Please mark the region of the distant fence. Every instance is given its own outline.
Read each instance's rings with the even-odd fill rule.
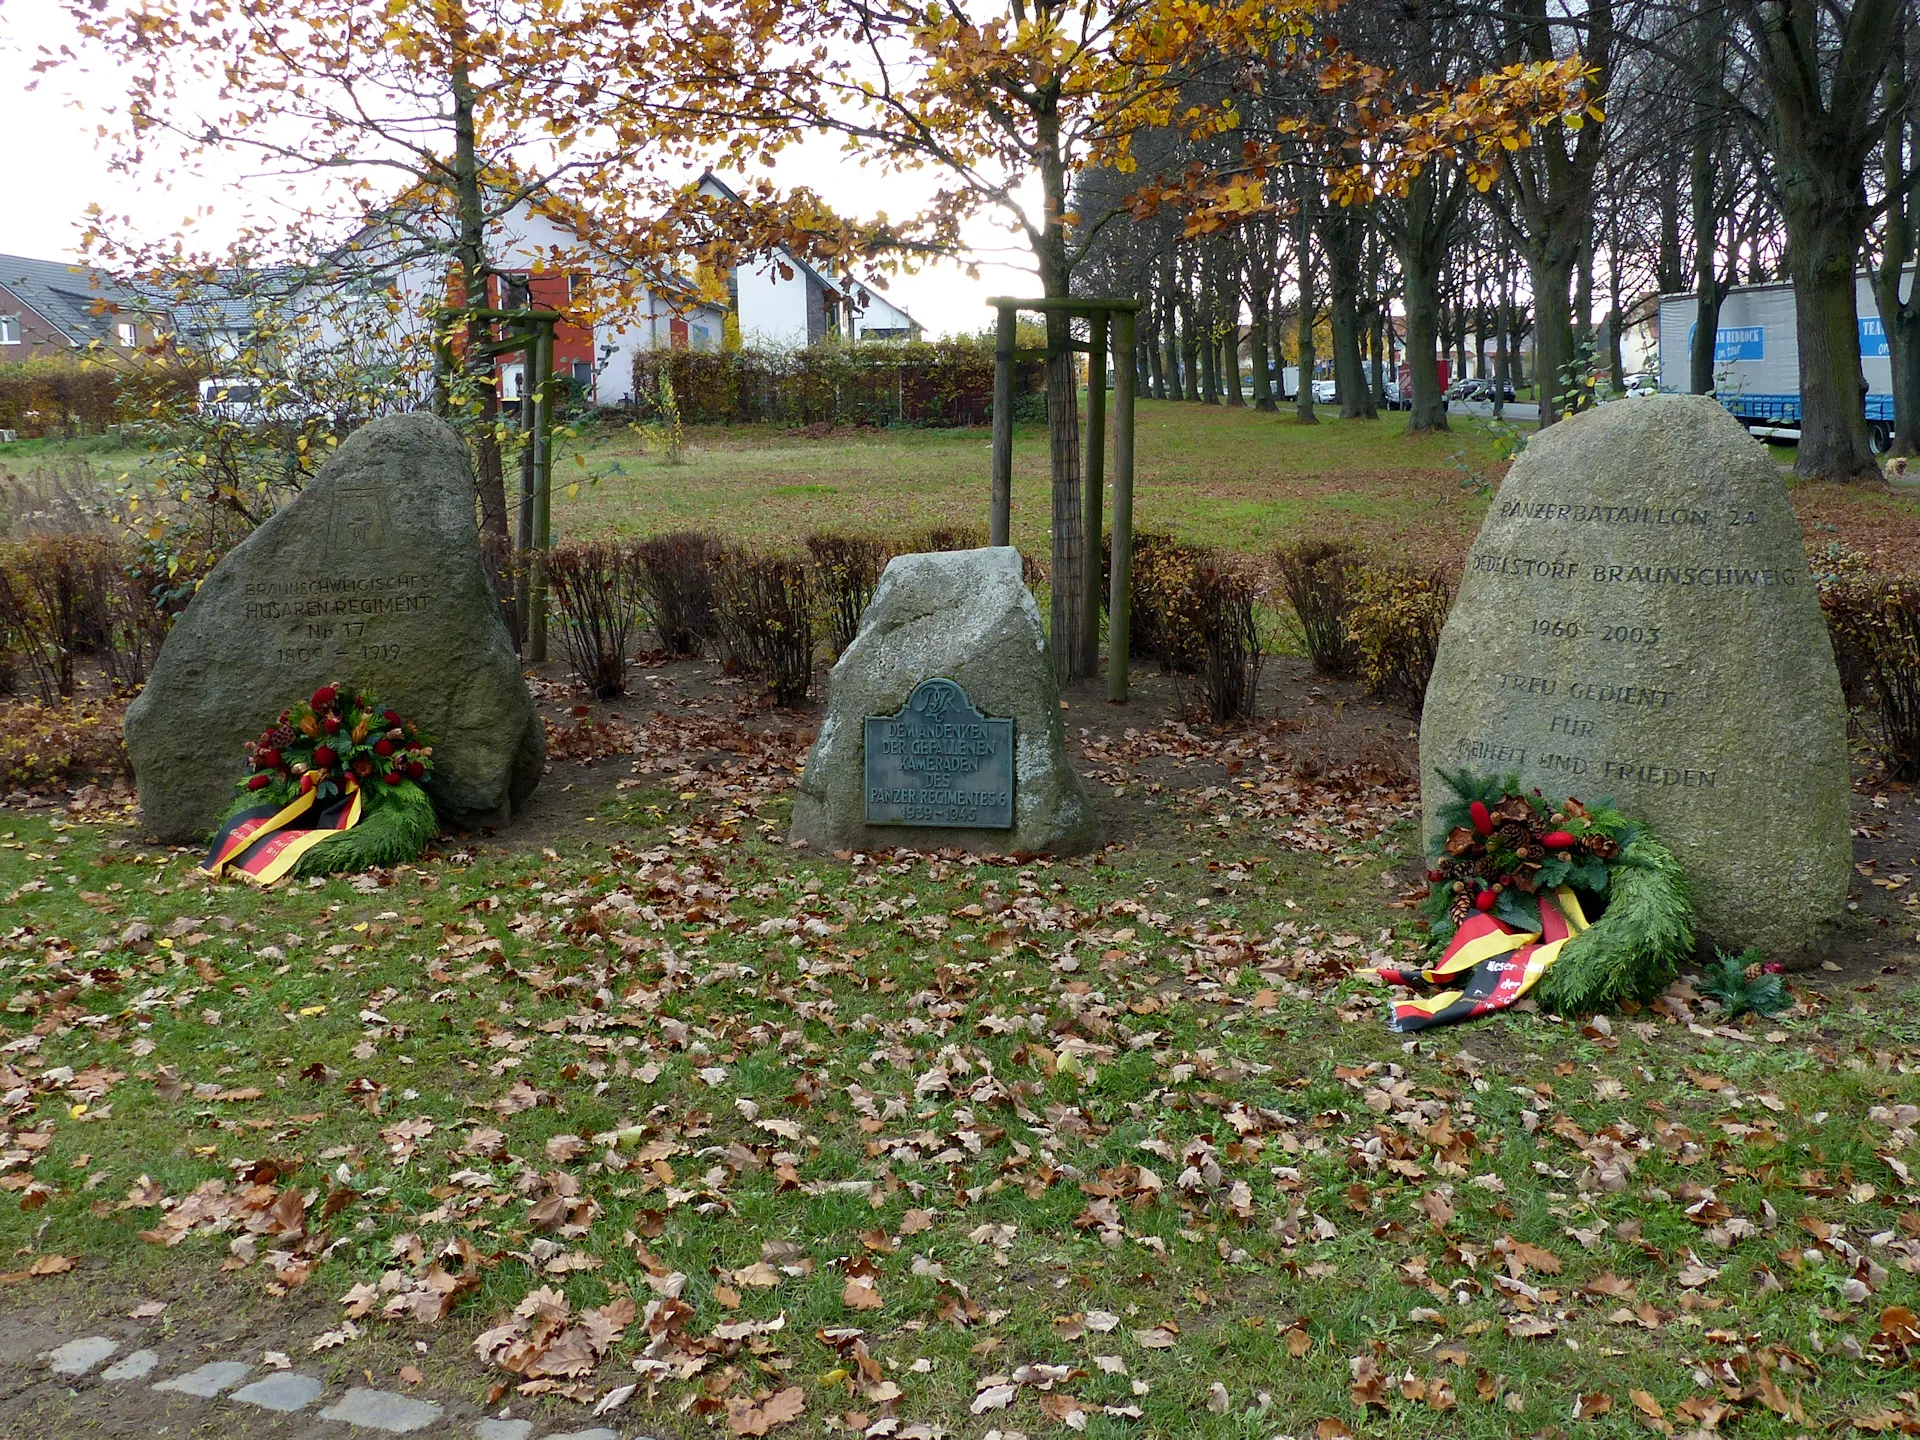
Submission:
[[[646,351],[634,357],[634,387],[642,411],[652,413],[662,372],[670,379],[682,419],[690,423],[863,424],[981,425],[991,419],[994,353],[990,340],[949,339],[932,342],[871,342],[780,351],[747,348],[736,351]],[[1042,364],[1026,360],[1016,365],[1016,413],[1041,407]]]

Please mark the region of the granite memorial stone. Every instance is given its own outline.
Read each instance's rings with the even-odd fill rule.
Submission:
[[[447,425],[427,415],[408,415],[375,420],[352,434],[303,491],[218,563],[170,633],[145,689],[126,714],[125,737],[147,826],[166,839],[183,840],[209,828],[230,802],[245,765],[242,747],[290,703],[329,681],[366,687],[437,738],[430,792],[443,820],[501,822],[532,792],[544,768],[544,734],[481,560],[466,447]]]
[[[795,798],[793,838],[828,849],[967,848],[1004,853],[1078,853],[1094,844],[1094,814],[1066,753],[1057,686],[1038,610],[1022,580],[1020,556],[1010,547],[898,556],[888,566],[861,621],[859,633],[832,671],[828,708]]]
[[[1606,404],[1538,434],[1509,472],[1473,545],[1427,692],[1421,727],[1422,785],[1429,835],[1444,791],[1437,769],[1518,775],[1524,787],[1591,800],[1611,795],[1623,810],[1652,824],[1684,865],[1695,898],[1701,939],[1733,951],[1751,943],[1777,954],[1805,948],[1845,906],[1851,863],[1844,708],[1830,641],[1807,564],[1802,534],[1773,460],[1720,405],[1707,397],[1661,396]]]

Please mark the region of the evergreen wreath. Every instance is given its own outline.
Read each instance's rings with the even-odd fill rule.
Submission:
[[[269,804],[279,808],[312,791],[316,807],[343,795],[350,776],[361,794],[361,820],[306,851],[291,873],[302,877],[402,864],[419,857],[439,829],[437,817],[422,784],[432,773],[433,738],[392,709],[382,706],[371,690],[348,691],[328,683],[281,713],[276,724],[245,745],[251,773],[238,782],[241,794],[223,820],[251,806]]]
[[[1421,904],[1434,956],[1441,955],[1463,921],[1477,909],[1523,932],[1541,930],[1539,895],[1564,885],[1573,889],[1592,925],[1567,941],[1534,990],[1542,1003],[1562,1013],[1586,1013],[1630,1000],[1646,1001],[1670,984],[1694,949],[1691,902],[1679,862],[1646,824],[1626,817],[1607,799],[1588,806],[1571,796],[1555,805],[1536,790],[1522,793],[1517,775],[1487,776],[1439,770],[1453,797],[1435,808],[1442,832],[1433,839],[1428,893]]]

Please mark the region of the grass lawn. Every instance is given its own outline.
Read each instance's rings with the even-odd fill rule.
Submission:
[[[1323,421],[1313,427],[1257,411],[1142,401],[1137,416],[1135,525],[1258,553],[1307,535],[1347,536],[1427,554],[1459,554],[1477,525],[1486,498],[1462,489],[1463,476],[1496,471],[1490,439],[1479,427],[1409,438],[1401,413],[1372,422]],[[840,431],[824,438],[767,430],[701,429],[691,432],[691,459],[674,467],[646,454],[630,431],[588,440],[556,465],[556,478],[581,483],[577,495],[555,498],[555,527],[564,536],[643,533],[699,525],[755,541],[788,541],[815,529],[864,528],[899,536],[934,523],[985,526],[990,468],[987,430]],[[1046,435],[1036,424],[1016,430],[1013,516],[1015,543],[1044,555],[1049,516]]]
[[[1920,1203],[1908,1180],[1920,1044],[1905,978],[1801,994],[1789,1016],[1728,1027],[1682,988],[1655,1010],[1579,1026],[1521,1013],[1411,1041],[1385,1031],[1379,997],[1348,972],[1407,952],[1411,814],[1404,790],[1303,781],[1277,750],[1159,730],[1102,749],[1099,774],[1159,816],[1132,840],[1087,860],[1019,865],[926,857],[856,861],[789,850],[778,764],[642,772],[551,845],[505,836],[391,874],[261,891],[197,878],[192,855],[149,845],[123,826],[8,812],[0,838],[4,1046],[6,1310],[53,1306],[121,1315],[144,1297],[246,1312],[249,1339],[347,1383],[417,1365],[430,1392],[572,1418],[620,1385],[639,1385],[618,1420],[667,1437],[737,1432],[793,1410],[786,1434],[1084,1433],[1097,1436],[1474,1435],[1707,1429],[1762,1437],[1917,1423],[1899,1306],[1915,1307]],[[0,1413],[55,1433],[75,1412],[41,1394]],[[1127,747],[1196,773],[1148,785]],[[564,1313],[572,1362],[537,1363]]]
[[[565,823],[451,841],[416,867],[265,892],[197,876],[194,855],[152,844],[110,812],[0,811],[1,1319],[118,1317],[162,1299],[183,1340],[212,1314],[337,1383],[407,1384],[576,1429],[607,1422],[657,1435],[1211,1437],[1904,1432],[1920,1426],[1911,1348],[1920,1344],[1920,1198],[1909,1176],[1920,1106],[1912,886],[1920,858],[1886,837],[1914,808],[1898,786],[1861,805],[1882,852],[1842,970],[1798,978],[1790,1012],[1731,1024],[1683,983],[1652,1008],[1576,1024],[1525,1012],[1415,1038],[1393,1035],[1358,967],[1418,953],[1404,894],[1419,874],[1411,796],[1389,764],[1327,766],[1316,750],[1331,711],[1368,707],[1337,685],[1244,735],[1214,738],[1126,711],[1071,716],[1080,761],[1122,839],[1091,858],[1062,862],[814,855],[784,843],[796,744],[751,737],[739,695],[714,681],[716,741],[665,763],[654,736],[694,725],[694,701],[663,672],[626,703],[633,742],[548,777],[578,804]],[[1352,534],[1411,553],[1458,554],[1483,505],[1449,457],[1485,467],[1483,440],[1399,435],[1400,420],[1306,428],[1255,413],[1143,404],[1139,524],[1257,551],[1299,534]],[[689,466],[664,468],[617,435],[581,447],[588,482],[555,509],[566,537],[694,525],[776,542],[822,527],[891,530],[983,518],[985,433],[697,434]],[[1824,490],[1797,496],[1834,538],[1901,534],[1912,497]],[[0,1433],[76,1434],[94,1424],[62,1385],[0,1393]],[[1016,538],[1040,549],[1042,436],[1022,431]],[[609,1422],[590,1414],[630,1385]]]

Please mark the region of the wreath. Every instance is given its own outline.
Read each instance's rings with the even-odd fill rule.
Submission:
[[[1625,816],[1607,800],[1589,806],[1572,797],[1550,803],[1539,790],[1522,792],[1517,775],[1490,777],[1438,771],[1453,796],[1435,809],[1441,832],[1435,837],[1421,912],[1429,928],[1430,966],[1414,975],[1382,971],[1389,981],[1457,986],[1455,991],[1396,1007],[1396,1028],[1410,1029],[1501,1008],[1533,989],[1541,1002],[1562,1013],[1582,1013],[1651,997],[1669,984],[1693,949],[1692,906],[1679,863],[1648,825]]]
[[[439,828],[432,803],[422,786],[433,771],[433,738],[368,692],[328,683],[280,713],[277,722],[245,746],[250,773],[238,782],[240,796],[223,818],[204,868],[215,874],[226,867],[266,884],[286,874],[309,876],[392,865],[418,858]]]

